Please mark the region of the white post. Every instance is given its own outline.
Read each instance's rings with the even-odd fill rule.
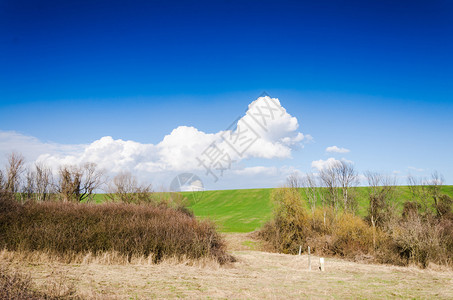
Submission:
[[[308,269],[311,270],[311,261],[310,250],[310,246],[308,246]]]
[[[301,253],[302,246],[300,246],[298,255],[299,255],[300,257]]]
[[[325,271],[324,264],[324,259],[322,256],[319,260],[320,264],[320,269],[322,272]]]

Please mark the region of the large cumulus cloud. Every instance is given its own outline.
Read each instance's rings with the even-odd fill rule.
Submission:
[[[175,172],[203,170],[204,166],[200,162],[200,158],[214,147],[221,150],[223,155],[228,156],[231,163],[238,163],[244,159],[255,158],[271,159],[276,158],[290,158],[293,150],[298,147],[302,147],[302,140],[311,138],[299,132],[299,124],[297,118],[289,114],[281,105],[279,99],[266,96],[257,99],[249,104],[247,112],[243,116],[239,116],[230,128],[213,133],[206,133],[193,127],[179,126],[166,136],[158,144],[146,144],[118,139],[107,136],[101,138],[87,145],[64,145],[53,143],[44,143],[33,137],[29,137],[13,132],[0,131],[0,151],[5,153],[14,150],[22,152],[30,159],[44,162],[54,168],[67,164],[78,164],[86,162],[94,162],[111,173],[126,171],[146,173]],[[255,168],[254,171],[266,169]]]

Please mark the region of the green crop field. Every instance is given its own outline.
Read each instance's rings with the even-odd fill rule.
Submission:
[[[220,231],[225,232],[250,232],[259,228],[267,221],[271,218],[273,206],[270,196],[272,189],[239,189],[235,190],[224,190],[197,192],[183,192],[182,194],[187,198],[189,207],[198,218],[208,218],[216,223]],[[368,187],[359,187],[357,190],[358,207],[357,214],[363,217],[367,215],[368,205]],[[403,202],[410,199],[409,187],[401,186],[397,188],[398,194],[398,199],[397,208],[401,211]],[[443,186],[441,191],[453,198],[453,186]],[[95,195],[95,202],[102,202],[104,198],[103,194]],[[304,197],[304,191],[300,190],[303,197]]]

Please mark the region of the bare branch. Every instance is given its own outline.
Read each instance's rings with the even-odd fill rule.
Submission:
[[[53,178],[51,169],[43,164],[38,162],[39,163],[35,163],[36,176],[35,179],[36,195],[37,201],[43,201],[48,200],[49,197],[52,191],[51,188],[52,188]]]
[[[8,161],[6,169],[6,174],[7,178],[6,185],[6,190],[14,194],[19,192],[20,186],[20,178],[25,169],[24,168],[25,159],[21,153],[12,152],[8,157]]]
[[[302,187],[302,181],[298,173],[296,172],[294,172],[288,176],[286,181],[289,188],[293,188],[298,189]]]
[[[108,189],[109,193],[108,192],[107,196],[110,200],[114,201],[117,199],[123,202],[129,203],[136,202],[150,202],[150,195],[152,192],[152,188],[150,184],[148,185],[145,184],[139,185],[137,180],[135,176],[128,172],[122,172],[113,177],[113,182],[109,185]]]
[[[82,167],[72,166],[64,166],[60,168],[59,175],[60,176],[58,190],[63,201],[82,201],[86,199],[91,200],[93,199],[94,193],[103,183],[104,174],[103,171],[97,170],[96,163],[85,163]]]

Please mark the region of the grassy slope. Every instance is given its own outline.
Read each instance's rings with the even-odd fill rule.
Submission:
[[[208,217],[218,225],[220,230],[224,232],[249,232],[261,227],[265,222],[271,218],[273,205],[270,199],[270,194],[273,189],[243,189],[241,190],[231,190],[209,191],[203,192],[203,196],[198,201],[194,201],[193,193],[188,192],[182,193],[189,199],[190,207],[194,212],[196,216],[203,218]],[[368,208],[368,187],[361,187],[357,189],[359,194],[358,199],[359,204],[358,213],[361,216],[366,216]],[[410,199],[409,189],[405,186],[398,187],[399,196],[398,207],[401,211],[403,201]],[[444,186],[441,191],[447,194],[453,198],[453,186]]]
[[[271,189],[242,189],[238,190],[205,191],[201,197],[190,192],[184,192],[183,195],[188,198],[189,206],[198,217],[203,218],[209,218],[215,222],[221,231],[226,232],[249,232],[261,227],[267,221],[271,218],[273,205],[270,199]],[[368,208],[368,187],[360,187],[358,190],[358,215],[362,216],[366,216]],[[410,199],[409,190],[405,185],[398,188],[399,196],[398,207],[401,211],[403,201]],[[441,191],[447,194],[453,198],[453,186],[444,186]],[[100,194],[95,196],[95,202],[99,203],[103,201],[104,195]],[[304,195],[303,191],[300,192]]]
[[[188,192],[182,193],[189,199],[190,207],[197,216],[203,218],[208,217],[218,224],[220,230],[224,232],[249,232],[261,227],[271,216],[272,208],[272,204],[270,200],[270,194],[273,189],[244,189],[242,190],[233,190],[205,191],[200,199],[195,202],[192,193]]]

